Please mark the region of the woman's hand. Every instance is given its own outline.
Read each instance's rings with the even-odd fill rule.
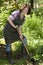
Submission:
[[[9,19],[7,19],[10,24],[12,27],[17,29],[18,27],[18,25],[15,26],[15,25],[10,17],[7,18]]]
[[[13,27],[17,29],[18,27],[18,25],[15,25],[17,26]]]

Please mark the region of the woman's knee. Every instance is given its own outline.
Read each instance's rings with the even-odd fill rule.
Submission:
[[[6,46],[6,52],[10,52],[11,50],[11,44],[7,43]]]

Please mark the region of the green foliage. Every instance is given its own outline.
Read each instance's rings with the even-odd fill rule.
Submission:
[[[26,18],[23,28],[23,32],[27,33],[28,32],[27,36],[30,32],[31,36],[34,36],[32,37],[36,39],[40,37],[41,38],[43,38],[43,27],[41,23],[42,19],[41,19],[38,17],[33,13],[32,17],[28,16]]]
[[[34,10],[34,11],[38,17],[39,16],[41,18],[43,18],[43,7],[39,7],[39,8]]]
[[[35,60],[39,60],[41,58],[42,60],[43,55],[42,57],[43,53],[43,27],[41,23],[43,19],[41,19],[35,15],[35,14],[34,12],[31,18],[30,15],[26,16],[26,19],[25,19],[22,31],[27,38],[28,42],[28,48],[30,53],[33,57]]]
[[[2,11],[0,15],[0,38],[4,36],[3,35],[2,32],[5,24],[8,16],[8,12],[6,11]]]

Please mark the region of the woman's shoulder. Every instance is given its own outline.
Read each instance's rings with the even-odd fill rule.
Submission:
[[[9,17],[13,20],[19,15],[20,11],[21,10],[17,10],[13,11],[11,15]]]
[[[11,15],[19,14],[20,12],[20,10],[17,10],[13,11]]]

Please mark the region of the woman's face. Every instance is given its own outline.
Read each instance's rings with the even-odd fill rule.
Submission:
[[[28,12],[28,7],[27,7],[25,8],[24,8],[23,12],[22,10],[23,15],[27,14]]]

